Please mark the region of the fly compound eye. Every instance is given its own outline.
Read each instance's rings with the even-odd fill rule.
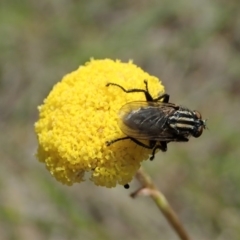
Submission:
[[[191,135],[196,138],[197,138],[201,136],[204,128],[204,126],[199,126],[197,130]]]
[[[202,119],[202,118],[201,114],[197,111],[194,111],[194,113],[197,119]]]

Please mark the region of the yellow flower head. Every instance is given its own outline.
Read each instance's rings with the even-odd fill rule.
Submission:
[[[127,89],[137,88],[141,89],[145,89],[144,80],[148,81],[149,91],[154,98],[165,91],[158,78],[151,76],[135,65],[132,62],[124,63],[107,59],[104,60],[92,60],[71,73],[66,75],[61,82],[57,83],[44,102],[39,108],[39,119],[35,124],[35,129],[37,136],[39,145],[36,155],[40,162],[44,162],[47,168],[56,179],[64,184],[71,185],[76,182],[80,182],[84,181],[84,176],[86,172],[90,173],[90,179],[97,185],[109,187],[113,187],[117,184],[124,185],[131,181],[134,175],[140,166],[140,162],[147,159],[151,151],[139,146],[130,140],[119,141],[109,146],[105,142],[125,136],[118,127],[118,112],[121,107],[128,102],[135,101],[145,101],[145,97],[143,93],[125,93],[120,88],[112,86],[106,87],[109,82],[118,84]]]

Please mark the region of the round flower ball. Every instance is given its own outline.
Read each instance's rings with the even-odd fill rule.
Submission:
[[[118,84],[126,89],[145,89],[144,79],[148,81],[148,86],[150,94],[154,97],[164,93],[164,88],[159,79],[145,72],[130,61],[125,63],[108,59],[102,60],[92,60],[79,68],[63,77],[61,81],[54,86],[52,90],[39,108],[39,118],[35,125],[35,130],[38,141],[38,147],[36,155],[39,161],[44,163],[52,175],[63,184],[70,185],[74,183],[79,183],[85,180],[84,176],[88,172],[89,179],[99,186],[114,187],[118,184],[125,185],[131,181],[134,175],[139,168],[142,161],[148,159],[151,149],[147,149],[140,146],[130,140],[119,141],[107,146],[106,142],[126,136],[120,129],[118,124],[119,116],[119,109],[125,104],[132,101],[146,101],[144,93],[126,93],[118,87],[114,86],[105,86],[109,83],[113,83]]]

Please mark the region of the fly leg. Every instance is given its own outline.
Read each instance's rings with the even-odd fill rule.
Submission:
[[[187,137],[181,136],[176,135],[176,137],[175,141],[178,142],[188,142],[189,140]]]
[[[163,148],[159,148],[164,152],[168,151],[167,150],[167,142],[165,141],[160,141],[161,147]]]
[[[146,100],[152,102],[156,102],[162,100],[163,103],[168,103],[169,101],[170,96],[168,94],[164,94],[157,97],[158,98],[153,99],[149,92],[148,88],[148,84],[147,80],[144,80],[144,83],[146,88],[146,92],[151,96],[151,100],[150,101],[146,95],[145,93],[146,99]]]
[[[167,146],[166,142],[160,142],[160,144],[157,144],[157,141],[150,140],[149,143],[149,145],[147,145],[141,142],[136,139],[132,138],[130,138],[131,140],[140,146],[145,147],[143,148],[153,149],[152,152],[152,154],[150,158],[151,162],[154,159],[156,150],[159,149],[163,151],[163,152],[167,151]]]
[[[168,94],[164,94],[160,96],[159,96],[155,99],[153,98],[149,92],[148,88],[148,84],[147,80],[144,80],[144,82],[146,90],[142,89],[131,89],[127,90],[120,85],[115,83],[107,83],[107,87],[111,85],[114,86],[116,86],[120,88],[126,93],[130,93],[139,92],[137,93],[141,92],[145,94],[146,101],[151,102],[155,102],[161,100],[165,103],[168,103],[169,101],[169,96]]]
[[[118,138],[113,140],[109,141],[106,142],[106,145],[109,146],[116,142],[124,140],[131,139],[131,138],[127,136],[127,137]]]
[[[153,100],[153,99],[149,92],[147,91],[149,90],[139,89],[131,89],[127,90],[120,85],[119,85],[115,83],[107,83],[106,87],[107,85],[107,87],[111,85],[114,86],[116,86],[120,88],[126,93],[132,93],[136,92],[137,93],[141,92],[145,94],[146,100],[152,102]],[[146,86],[147,86],[147,85],[145,82]]]
[[[148,145],[143,143],[134,138],[126,136],[127,137],[118,138],[111,141],[107,141],[106,144],[108,146],[109,146],[114,143],[120,141],[129,139],[131,140],[138,145],[148,149],[153,149],[156,144],[156,141],[148,141],[151,143]]]
[[[162,150],[160,151],[166,152],[167,150],[167,142],[163,141],[160,142],[160,144],[156,144],[156,141],[153,142],[155,142],[155,146],[153,147],[152,156],[150,158],[151,161],[154,159],[157,148],[158,149]]]
[[[155,102],[162,100],[163,103],[169,103],[169,98],[171,97],[167,94],[162,94],[164,95],[161,95],[155,99],[152,100]]]
[[[157,144],[157,141],[150,140],[149,143],[149,145],[143,143],[134,138],[128,137],[122,137],[124,138],[119,138],[112,141],[106,143],[107,145],[108,146],[118,141],[129,139],[131,140],[138,145],[145,148],[149,149],[153,149],[152,154],[150,158],[151,162],[154,159],[155,155],[157,149],[159,149],[164,152],[168,151],[167,150],[167,143],[163,141],[160,142],[160,144]]]

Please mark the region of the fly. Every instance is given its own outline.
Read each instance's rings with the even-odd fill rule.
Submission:
[[[109,83],[105,86],[115,86],[120,88],[126,93],[137,93],[141,92],[145,94],[146,101],[135,101],[127,103],[119,110],[119,126],[121,130],[126,136],[112,140],[106,143],[108,146],[116,142],[128,139],[145,148],[152,149],[152,154],[149,160],[153,160],[157,149],[159,149],[165,153],[167,150],[167,144],[170,142],[187,142],[191,136],[198,138],[206,127],[206,120],[202,120],[201,114],[197,111],[192,111],[186,108],[169,102],[169,95],[165,94],[161,95],[154,99],[150,94],[148,90],[148,83],[145,79],[145,89],[131,89],[127,90],[121,86],[115,83]],[[146,139],[150,143],[148,144],[142,143]]]

